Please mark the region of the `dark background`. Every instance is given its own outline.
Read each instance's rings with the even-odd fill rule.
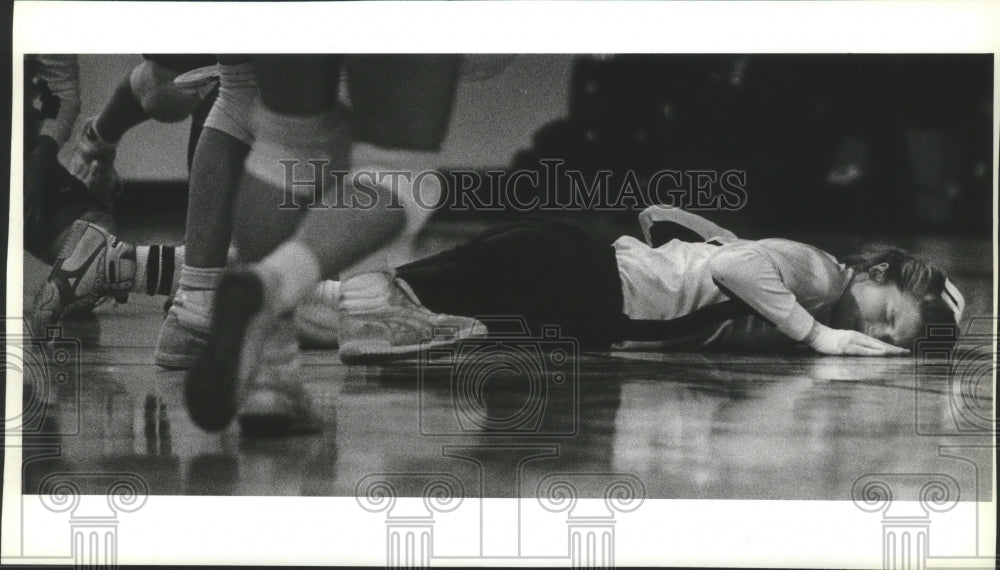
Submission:
[[[871,234],[989,235],[992,230],[992,149],[993,55],[890,54],[886,55],[666,55],[629,54],[609,56],[522,55],[502,76],[461,88],[442,158],[445,167],[539,169],[541,159],[564,160],[564,168],[580,170],[588,181],[598,169],[612,169],[611,188],[619,188],[630,171],[642,182],[659,170],[745,170],[747,203],[737,212],[704,212],[733,226],[754,228],[775,234],[806,229]],[[137,189],[123,197],[123,211],[151,209],[183,218],[184,196],[176,181],[151,178],[130,180]],[[608,212],[561,212],[553,215],[575,218],[586,225],[634,219],[635,208]],[[445,210],[439,216],[512,217],[524,212],[484,213]],[[567,198],[565,183],[541,191]],[[162,156],[147,149],[135,159],[140,162]]]

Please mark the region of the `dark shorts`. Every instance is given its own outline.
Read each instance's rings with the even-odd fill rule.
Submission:
[[[419,151],[438,151],[447,133],[455,95],[461,59],[458,55],[404,54],[351,55],[345,59],[348,86],[355,120],[355,132],[357,139],[385,147]]]
[[[157,64],[178,74],[181,74],[198,68],[216,65],[216,54],[143,54],[143,58]]]
[[[576,226],[553,222],[532,220],[508,224],[486,232],[455,248],[399,268],[396,274],[408,283],[426,307],[436,312],[479,317],[493,334],[495,326],[508,326],[511,318],[523,319],[532,335],[539,336],[544,327],[558,326],[562,337],[576,338],[584,348],[603,349],[618,339],[622,319],[623,297],[616,257],[612,247],[595,239]]]

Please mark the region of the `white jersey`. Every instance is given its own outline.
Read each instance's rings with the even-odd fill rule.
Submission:
[[[619,348],[693,348],[711,345],[753,348],[792,344],[806,337],[816,319],[827,324],[833,306],[846,290],[853,274],[832,256],[814,247],[784,239],[747,240],[727,239],[693,243],[675,239],[655,248],[631,237],[621,237],[614,244],[624,300],[623,312],[633,321],[674,321],[684,316],[683,327],[662,340],[641,342],[627,341]],[[732,316],[718,309],[733,308]]]

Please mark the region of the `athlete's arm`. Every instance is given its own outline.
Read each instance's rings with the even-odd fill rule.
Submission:
[[[881,355],[892,354],[906,354],[906,350],[883,342],[858,332],[832,329],[820,323],[802,307],[785,282],[772,257],[761,247],[753,242],[724,245],[709,260],[709,267],[714,280],[724,292],[743,301],[778,328],[781,332],[794,340],[804,342],[818,352],[825,354]]]
[[[813,327],[803,341],[819,353],[831,355],[885,355],[908,354],[909,350],[886,343],[857,331],[833,329],[814,321]]]

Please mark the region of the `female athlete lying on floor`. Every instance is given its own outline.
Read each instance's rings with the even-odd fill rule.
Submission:
[[[562,336],[576,338],[585,349],[678,349],[727,348],[772,349],[803,343],[824,354],[878,355],[905,354],[928,325],[957,325],[964,306],[963,297],[940,269],[900,249],[873,244],[841,261],[815,247],[784,239],[743,240],[697,215],[656,205],[639,215],[647,243],[623,235],[609,247],[569,224],[539,221],[518,222],[493,229],[458,247],[396,269],[398,287],[433,312],[478,317],[490,329],[495,316],[523,317],[533,335],[539,335],[542,326],[559,325]],[[336,330],[335,310],[298,310],[299,331],[307,341],[330,344],[335,330],[342,349],[355,361],[386,359],[352,330]],[[343,290],[327,296],[328,308],[365,292]]]

